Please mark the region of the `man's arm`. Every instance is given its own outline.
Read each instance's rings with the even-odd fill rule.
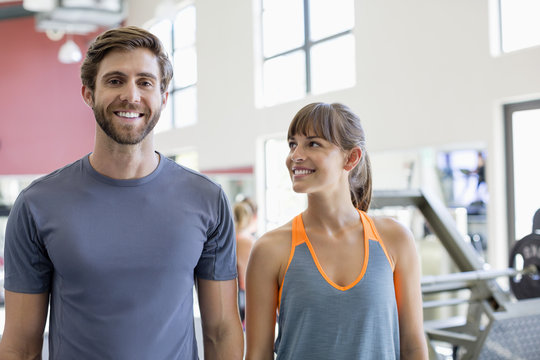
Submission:
[[[204,345],[204,358],[207,360],[224,359],[229,360],[241,360],[243,356],[244,345],[243,344],[243,333],[239,315],[237,300],[237,279],[224,281],[215,281],[211,280],[197,279],[197,286],[203,333]]]
[[[49,293],[33,294],[28,294],[12,292],[5,290],[5,326],[0,345],[0,359],[5,360],[28,360],[41,359],[41,355],[43,343],[43,334],[47,316],[49,297]]]

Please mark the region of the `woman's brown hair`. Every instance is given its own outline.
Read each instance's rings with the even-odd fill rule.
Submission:
[[[349,188],[353,205],[357,208],[363,211],[367,211],[371,202],[372,190],[372,184],[371,165],[366,149],[365,133],[358,116],[352,112],[350,108],[340,103],[312,103],[300,109],[293,119],[289,127],[288,134],[288,138],[298,134],[306,136],[312,133],[336,145],[344,151],[350,150],[357,146],[361,148],[361,158],[357,166],[350,171],[349,176]]]

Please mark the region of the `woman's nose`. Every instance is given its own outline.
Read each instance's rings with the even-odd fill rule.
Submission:
[[[303,151],[301,151],[299,146],[296,146],[291,152],[291,160],[294,162],[304,161],[304,156]]]

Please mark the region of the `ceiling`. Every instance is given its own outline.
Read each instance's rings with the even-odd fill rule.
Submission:
[[[22,1],[0,0],[0,21],[5,20],[21,17],[29,16],[33,16],[35,13],[25,10],[22,6]]]
[[[29,11],[23,8],[23,1],[4,0],[0,0],[0,21],[23,17],[36,16],[36,30],[44,32],[48,30],[57,31],[61,31],[74,34],[86,34],[95,31],[100,27],[114,27],[120,24],[126,17],[126,8],[124,5],[124,0],[63,0],[57,1],[57,5],[50,11],[37,13]]]

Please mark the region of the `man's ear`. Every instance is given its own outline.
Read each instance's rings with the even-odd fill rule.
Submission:
[[[166,106],[168,99],[169,93],[168,91],[162,94],[162,109]]]
[[[93,93],[87,86],[83,85],[81,91],[84,102],[91,108],[93,108]]]
[[[359,163],[361,159],[362,151],[359,147],[355,147],[349,151],[346,160],[344,167],[345,170],[350,171],[355,168],[358,163]]]

